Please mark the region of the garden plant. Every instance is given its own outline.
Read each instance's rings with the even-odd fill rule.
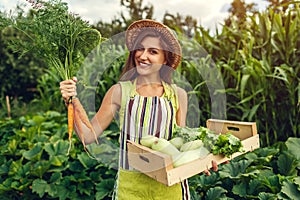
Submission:
[[[0,67],[1,92],[0,99],[0,198],[5,200],[18,199],[111,199],[113,193],[118,160],[117,150],[119,131],[116,119],[101,136],[97,149],[103,156],[93,159],[84,151],[84,147],[77,137],[71,137],[72,147],[67,155],[69,145],[67,109],[59,92],[59,81],[75,76],[81,77],[78,83],[78,97],[91,115],[98,108],[107,89],[118,80],[127,52],[124,46],[111,42],[114,37],[105,38],[101,36],[110,34],[100,32],[116,25],[112,32],[122,29],[123,25],[114,23],[104,27],[105,24],[92,25],[74,13],[69,12],[67,3],[57,0],[33,2],[32,9],[25,13],[20,4],[14,15],[0,11],[0,52],[1,56]],[[226,96],[226,105],[218,105],[226,115],[221,117],[231,120],[256,122],[260,140],[260,148],[231,160],[229,164],[219,165],[219,171],[207,176],[200,174],[189,179],[192,199],[275,199],[297,199],[300,195],[300,159],[298,151],[300,146],[300,2],[292,0],[268,6],[264,11],[248,12],[241,18],[230,16],[223,26],[213,34],[202,26],[193,25],[187,29],[179,24],[192,24],[189,17],[183,18],[166,14],[163,21],[171,23],[182,43],[184,56],[174,81],[188,89],[189,109],[197,110],[197,114],[190,112],[188,126],[205,126],[205,121],[213,116],[211,103],[213,98]],[[130,8],[143,10],[141,15],[126,19],[125,24],[149,12],[147,17],[152,18],[151,9],[142,9],[141,1],[133,1],[138,5]],[[208,85],[216,79],[222,79],[223,87],[215,87],[212,97]],[[10,73],[24,78],[19,80],[6,75]],[[213,76],[209,73],[212,68],[217,71]],[[129,7],[128,1],[120,1]],[[232,2],[244,2],[238,0]]]

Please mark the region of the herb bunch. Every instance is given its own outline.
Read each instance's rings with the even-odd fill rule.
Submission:
[[[101,35],[99,31],[91,27],[88,22],[83,20],[77,15],[68,11],[67,3],[65,3],[60,0],[38,1],[26,0],[32,5],[32,9],[29,13],[30,17],[19,17],[12,23],[11,27],[23,34],[25,38],[21,40],[13,40],[11,43],[11,47],[22,56],[23,55],[30,51],[36,56],[44,60],[44,62],[58,74],[60,78],[65,80],[73,77],[89,52],[97,46],[101,41]]]

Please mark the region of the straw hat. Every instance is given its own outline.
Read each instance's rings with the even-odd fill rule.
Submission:
[[[179,64],[181,60],[181,47],[177,39],[172,30],[163,24],[152,20],[146,19],[142,20],[139,20],[132,23],[128,28],[126,32],[126,44],[129,51],[131,51],[135,49],[134,45],[136,40],[140,33],[141,33],[148,30],[153,30],[157,32],[162,35],[162,37],[168,45],[167,49],[162,49],[167,51],[172,52],[172,63],[170,63],[171,67],[175,69]]]

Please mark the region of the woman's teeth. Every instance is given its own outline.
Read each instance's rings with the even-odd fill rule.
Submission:
[[[149,67],[150,65],[151,64],[143,63],[140,62],[139,65],[142,67]]]

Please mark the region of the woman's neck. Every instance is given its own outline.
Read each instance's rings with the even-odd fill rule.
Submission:
[[[160,77],[160,76],[151,77],[139,76],[138,75],[136,82],[137,80],[136,84],[140,86],[148,85],[152,86],[150,85],[162,85],[162,81]]]
[[[146,96],[150,97],[157,96],[162,96],[163,92],[164,94],[164,89],[162,84],[162,80],[160,78],[156,79],[149,79],[142,77],[138,76],[136,82],[136,91],[142,96]]]

